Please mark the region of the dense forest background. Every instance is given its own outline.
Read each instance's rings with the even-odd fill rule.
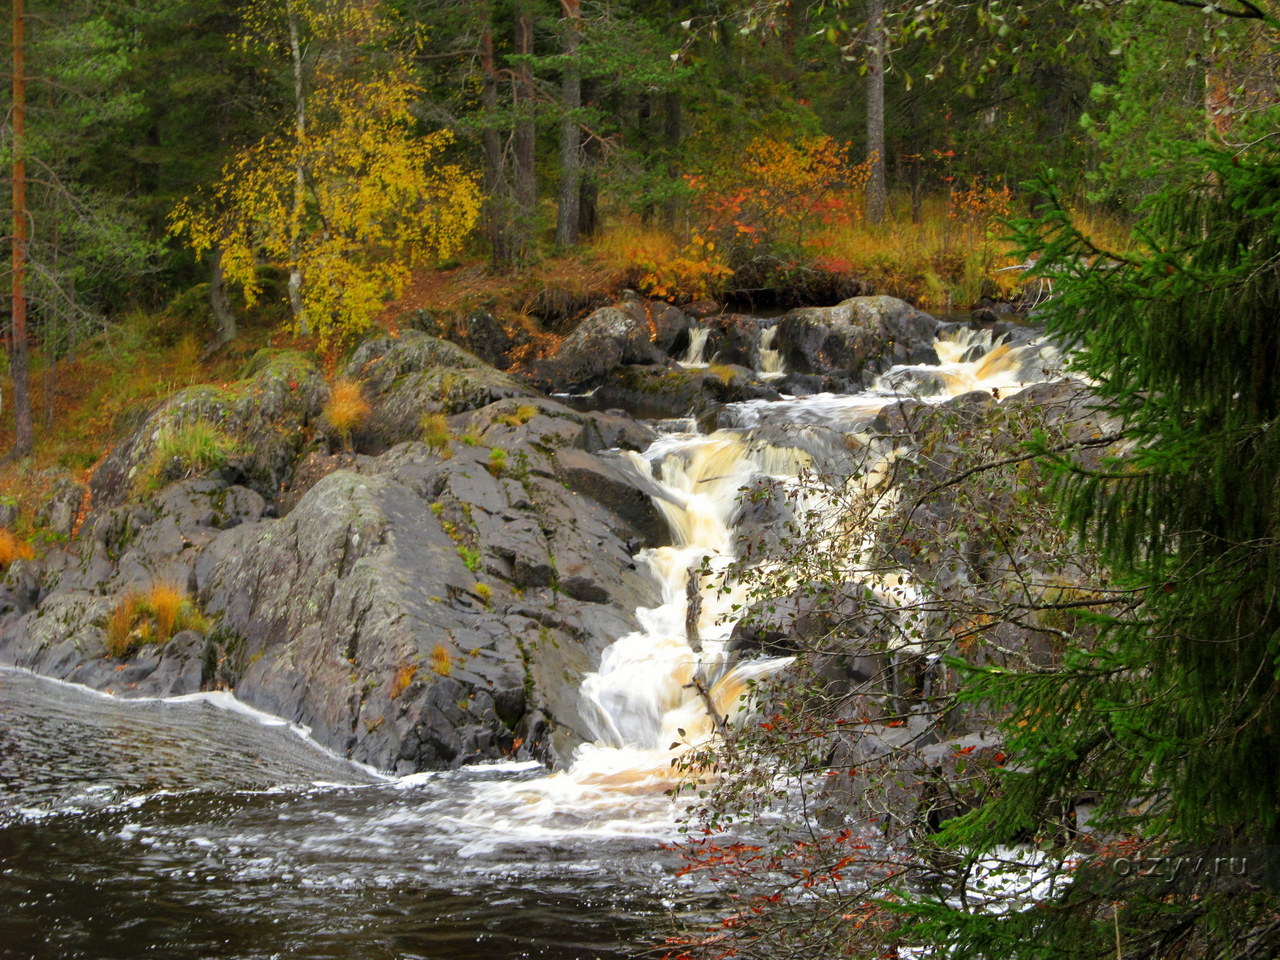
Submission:
[[[1075,201],[1097,212],[1123,214],[1153,187],[1150,158],[1173,143],[1241,134],[1237,122],[1270,76],[1265,48],[1240,17],[1193,15],[1171,3],[1069,4],[932,4],[916,9],[837,3],[446,2],[305,0],[94,2],[30,2],[26,18],[26,136],[32,341],[56,355],[134,307],[155,310],[218,274],[220,243],[210,241],[197,259],[170,218],[184,198],[220,201],[216,185],[256,146],[292,127],[310,103],[313,136],[358,138],[352,117],[324,116],[323,94],[339,86],[368,98],[378,78],[396,84],[415,137],[440,137],[431,161],[477,179],[485,200],[480,223],[434,251],[526,268],[552,253],[609,237],[649,273],[651,291],[679,296],[785,286],[786,272],[817,264],[867,274],[941,303],[976,299],[977,289],[944,291],[985,237],[987,214],[1023,209],[1017,185],[1046,164],[1065,170]],[[884,220],[952,222],[952,236],[923,243],[879,243],[898,263],[832,226]],[[306,231],[316,231],[324,174],[307,170]],[[12,123],[5,129],[6,170],[12,162]],[[663,228],[666,238],[644,237],[640,228]],[[359,176],[355,166],[327,178]],[[757,231],[772,245],[763,257]]]

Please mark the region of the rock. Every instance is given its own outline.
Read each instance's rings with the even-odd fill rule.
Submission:
[[[618,306],[600,308],[587,317],[560,345],[553,356],[529,363],[518,375],[541,389],[576,392],[592,386],[619,365],[658,362],[663,352],[653,341],[657,329],[651,326],[645,305],[625,302]],[[662,316],[669,317],[669,313],[662,311]]]
[[[781,319],[774,346],[782,352],[788,369],[803,373],[844,376],[868,382],[872,376],[900,363],[937,363],[932,343],[939,324],[935,319],[900,300],[886,296],[852,297],[834,307],[794,309]]]
[[[670,532],[650,497],[637,488],[634,472],[620,468],[618,461],[573,449],[557,451],[555,458],[555,471],[558,478],[573,492],[592,499],[611,513],[625,520],[631,525],[633,537],[637,535],[644,546],[655,546],[670,540]]]
[[[209,474],[227,463],[235,469],[231,472],[263,496],[271,499],[293,472],[293,466],[308,439],[311,420],[316,417],[328,393],[321,372],[311,360],[293,351],[259,350],[242,371],[241,379],[224,387],[205,385],[187,388],[159,404],[127,438],[115,447],[94,471],[90,483],[94,510],[116,506],[156,485],[193,475]],[[213,461],[201,462],[201,452],[209,443],[192,441],[195,448],[163,464],[156,459],[165,438],[182,437],[191,424],[200,424],[224,443],[224,452]]]
[[[402,442],[421,437],[423,414],[431,412],[452,415],[474,410],[503,399],[535,396],[537,392],[487,365],[458,346],[411,329],[398,338],[378,337],[365,342],[357,349],[344,372],[347,377],[360,381],[374,411],[354,437],[358,449],[376,453]]]
[[[69,537],[72,532],[85,498],[87,491],[84,486],[65,477],[58,478],[36,513],[36,526],[44,528],[61,537]]]
[[[668,366],[625,366],[612,371],[596,391],[596,398],[603,404],[619,406],[654,418],[712,415],[722,404],[752,399],[776,400],[781,396],[772,386],[756,379],[752,370],[727,365],[706,369],[686,369],[673,364]]]

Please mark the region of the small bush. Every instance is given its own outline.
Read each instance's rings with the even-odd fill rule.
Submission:
[[[460,438],[460,442],[464,445],[469,446],[475,446],[479,444],[479,438],[472,432],[469,431]]]
[[[475,573],[479,571],[481,567],[481,557],[479,551],[473,548],[459,544],[458,548],[458,552],[465,565],[470,572]]]
[[[452,658],[450,652],[444,645],[437,643],[434,647],[432,655],[432,668],[434,672],[441,676],[447,677],[451,675],[452,669]]]
[[[372,407],[363,394],[359,383],[345,379],[340,379],[332,385],[329,399],[323,409],[323,416],[338,433],[345,448],[350,448],[350,439],[352,431],[362,425],[372,412]]]
[[[452,434],[448,425],[447,419],[443,413],[435,412],[430,412],[423,415],[420,421],[423,442],[431,449],[443,455],[449,451],[449,445],[452,439]]]
[[[7,528],[0,528],[0,568],[6,567],[18,559],[31,559],[34,555],[34,551],[29,543],[20,539]]]
[[[177,633],[185,630],[208,631],[208,622],[194,602],[181,587],[166,582],[158,582],[145,593],[130,591],[124,595],[108,616],[105,631],[105,644],[108,655],[116,659],[127,657],[139,646],[149,644],[164,644]]]

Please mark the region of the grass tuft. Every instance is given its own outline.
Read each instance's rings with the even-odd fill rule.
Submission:
[[[420,421],[423,442],[430,448],[443,456],[449,453],[449,447],[452,437],[446,416],[439,412],[428,412],[423,415]]]
[[[105,646],[109,657],[120,659],[127,657],[139,646],[151,644],[160,645],[169,641],[175,634],[184,630],[208,631],[208,622],[192,598],[181,588],[171,583],[161,581],[156,583],[146,592],[130,591],[125,594],[108,615],[105,627]]]
[[[30,559],[35,555],[30,543],[20,539],[12,532],[6,528],[0,528],[0,568],[4,568],[19,559]]]
[[[351,433],[365,422],[372,412],[372,407],[363,394],[359,382],[347,379],[339,379],[332,386],[329,399],[323,409],[323,416],[338,433],[345,448],[350,448]]]
[[[410,685],[418,669],[417,665],[401,663],[398,667],[393,677],[388,698],[394,700],[400,697]]]
[[[197,475],[224,467],[238,451],[238,444],[216,425],[202,418],[174,425],[167,425],[159,431],[151,457],[143,478],[149,486],[157,487],[185,476]]]
[[[452,671],[452,658],[450,652],[443,644],[437,643],[434,647],[432,654],[432,668],[435,673],[441,676],[446,677],[450,676]]]

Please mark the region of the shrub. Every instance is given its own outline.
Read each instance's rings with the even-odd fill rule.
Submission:
[[[332,386],[329,399],[323,409],[323,416],[338,433],[345,448],[350,448],[351,432],[363,424],[372,412],[371,406],[363,394],[359,383],[346,379],[339,379]]]
[[[470,572],[474,573],[478,572],[481,566],[481,557],[479,551],[474,548],[459,544],[458,548],[458,552],[465,565]]]
[[[18,559],[30,559],[34,554],[32,547],[29,543],[20,539],[7,528],[0,528],[0,568],[6,567]]]

